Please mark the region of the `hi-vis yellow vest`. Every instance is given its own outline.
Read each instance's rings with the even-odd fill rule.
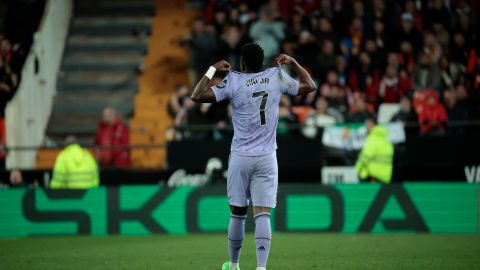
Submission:
[[[392,143],[388,139],[388,132],[386,128],[381,126],[374,126],[370,132],[367,138],[364,146],[360,154],[355,167],[361,179],[365,179],[369,177],[372,177],[384,183],[390,183],[392,176],[393,166],[394,148]]]
[[[73,144],[68,146],[60,152],[56,160],[53,172],[53,177],[49,188],[56,189],[87,189],[99,186],[99,181],[98,168],[95,160],[91,154],[77,144]]]

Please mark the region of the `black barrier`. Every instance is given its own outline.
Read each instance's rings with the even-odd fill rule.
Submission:
[[[395,159],[393,175],[393,181],[397,182],[421,180],[426,181],[466,181],[465,167],[470,166],[480,166],[480,136],[472,135],[449,135],[438,137],[413,135],[408,137],[407,142],[395,147]],[[307,139],[300,136],[288,135],[277,138],[278,148],[277,153],[280,178],[281,182],[288,181],[319,182],[321,178],[321,167],[326,166],[353,165],[356,159],[357,152],[331,149],[323,146],[320,139]],[[171,169],[184,168],[197,172],[203,171],[209,158],[218,157],[226,167],[230,148],[230,140],[204,140],[200,141],[191,141],[169,142],[168,147],[168,163]]]

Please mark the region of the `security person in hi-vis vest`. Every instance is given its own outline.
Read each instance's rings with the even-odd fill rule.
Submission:
[[[366,121],[367,128],[372,125],[362,150],[356,163],[355,168],[359,176],[362,181],[376,181],[387,184],[390,183],[392,177],[394,150],[393,144],[388,139],[388,130],[384,127],[379,125],[375,125]]]
[[[78,144],[73,136],[69,136],[66,140],[66,147],[61,151],[57,157],[54,168],[52,181],[50,183],[50,188],[55,189],[87,189],[99,186],[99,174],[97,164],[93,156],[85,149]]]

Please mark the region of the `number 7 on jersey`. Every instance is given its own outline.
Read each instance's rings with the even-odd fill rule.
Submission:
[[[262,97],[262,99],[259,110],[260,112],[260,123],[262,126],[266,124],[265,109],[268,98],[268,93],[265,91],[258,91],[260,92],[255,92],[252,94],[252,98],[261,97]]]

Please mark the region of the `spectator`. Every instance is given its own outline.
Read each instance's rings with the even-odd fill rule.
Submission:
[[[320,94],[326,98],[332,106],[344,114],[347,110],[347,105],[345,101],[346,95],[346,90],[344,86],[340,85],[340,83],[337,71],[331,70],[327,73],[326,82],[320,86]]]
[[[400,45],[400,51],[398,55],[398,56],[400,67],[410,74],[411,74],[415,65],[415,56],[413,48],[411,43],[407,41],[403,41]]]
[[[208,118],[208,112],[211,104],[195,104],[189,97],[185,101],[184,105],[179,112],[174,122],[175,127],[180,130],[184,129],[183,132],[183,137],[186,139],[207,139],[211,130],[198,127],[198,125],[202,125],[211,124]],[[187,124],[189,125],[194,128],[188,128]]]
[[[174,119],[179,112],[180,110],[183,106],[185,102],[185,99],[189,98],[189,94],[188,87],[184,84],[178,84],[176,87],[177,92],[169,98],[168,107],[168,112],[171,118]]]
[[[468,61],[468,56],[470,49],[467,44],[466,41],[464,34],[461,32],[457,32],[453,34],[453,39],[450,50],[451,54],[451,61],[458,64],[465,66]]]
[[[406,0],[404,5],[405,9],[405,13],[409,13],[412,15],[415,28],[417,29],[415,30],[421,31],[423,28],[423,19],[420,13],[417,9],[416,6],[415,0]]]
[[[358,0],[354,0],[352,4],[352,12],[353,17],[363,18],[361,19],[364,20],[366,15],[365,8],[363,1]]]
[[[392,175],[393,167],[394,148],[392,143],[388,139],[388,130],[384,127],[377,125],[370,130],[362,150],[355,165],[355,168],[361,180],[366,181],[377,181],[386,184],[390,183]]]
[[[428,133],[437,135],[438,134],[443,134],[445,130],[445,125],[448,119],[448,117],[444,106],[438,101],[438,97],[437,93],[433,91],[429,91],[426,95],[426,101],[418,117],[420,125],[420,131],[424,134]]]
[[[92,155],[78,144],[73,136],[69,136],[66,140],[66,146],[58,155],[54,166],[52,179],[50,183],[50,188],[55,189],[87,189],[97,187],[99,184],[99,173],[97,165]]]
[[[419,31],[415,27],[414,21],[414,17],[411,12],[406,12],[401,15],[401,27],[396,35],[397,37],[397,46],[401,44],[402,42],[406,41],[410,43],[413,47],[414,54],[420,51],[422,42],[422,37]],[[400,49],[400,46],[395,49]]]
[[[391,29],[393,24],[393,20],[394,18],[388,13],[390,13],[385,4],[385,0],[372,0],[371,3],[371,7],[372,7],[370,11],[371,14],[369,14],[368,19],[372,21],[379,21],[383,23],[381,24],[384,24],[386,29]],[[373,24],[371,22],[367,22],[368,26]]]
[[[443,55],[440,60],[441,76],[442,89],[449,89],[454,87],[454,86],[460,79],[462,77],[465,70],[464,66],[460,64],[450,62],[447,56]]]
[[[241,34],[240,30],[237,26],[233,25],[226,28],[226,31],[221,35],[221,39],[219,41],[219,46],[217,50],[218,59],[224,59],[228,61],[232,66],[234,70],[240,70],[240,63],[241,47],[249,41],[248,37]]]
[[[379,90],[378,94],[382,103],[398,103],[401,97],[405,96],[410,91],[411,87],[410,81],[406,78],[402,78],[394,67],[387,67],[386,71],[380,83]]]
[[[432,64],[430,59],[426,53],[422,53],[419,58],[418,64],[414,67],[412,76],[413,78],[413,86],[415,90],[420,90],[420,91],[428,89],[440,89],[441,83],[441,73],[439,67],[436,65]]]
[[[457,102],[459,106],[465,108],[467,111],[468,116],[469,120],[476,119],[474,120],[479,120],[480,118],[480,108],[478,105],[480,102],[478,98],[478,92],[477,95],[477,99],[471,97],[467,91],[467,89],[465,85],[460,83],[455,88],[455,94]],[[475,95],[475,92],[471,93],[471,94]]]
[[[467,104],[468,98],[468,94],[465,85],[461,84],[457,84],[455,88],[455,94],[457,101],[457,103],[461,103],[463,107],[469,107],[465,104]]]
[[[302,129],[302,133],[305,137],[310,138],[316,138],[318,133],[317,129],[336,124],[336,118],[329,114],[328,101],[323,97],[319,97],[316,102],[315,110],[309,116],[305,122],[304,126]]]
[[[460,13],[458,23],[455,29],[458,33],[459,32],[463,33],[467,39],[467,43],[469,47],[473,47],[475,46],[477,41],[478,41],[478,30],[475,29],[479,27],[474,27],[474,25],[470,16],[464,13]]]
[[[190,86],[192,89],[200,78],[201,74],[203,74],[211,61],[211,57],[214,53],[215,47],[215,37],[213,33],[208,30],[203,19],[196,19],[193,24],[192,31],[188,37],[181,40],[180,45],[187,44],[190,46],[189,71],[188,71]]]
[[[227,15],[225,11],[223,10],[216,10],[214,14],[213,28],[215,29],[215,33],[219,36],[223,34],[225,25],[226,25],[227,21]]]
[[[280,43],[285,37],[285,35],[282,24],[275,21],[276,14],[274,9],[270,5],[266,5],[261,8],[260,13],[260,20],[256,22],[251,26],[250,33],[250,37],[258,44],[264,49],[264,64],[269,65],[274,57],[279,54]]]
[[[304,19],[303,15],[297,12],[295,12],[292,17],[290,22],[287,27],[286,32],[286,40],[297,42],[299,40],[300,34],[305,27],[304,26]]]
[[[314,77],[318,79],[324,79],[328,70],[335,68],[336,64],[336,57],[335,53],[334,42],[333,41],[329,39],[325,39],[322,44],[321,48],[321,52],[318,56],[318,60],[319,66],[318,70],[315,74],[314,72]]]
[[[328,39],[332,40],[332,41],[336,40],[337,37],[333,29],[331,21],[328,18],[320,16],[318,20],[318,30],[313,33],[315,36],[318,42],[322,42]]]
[[[130,143],[129,136],[129,128],[122,120],[115,109],[111,107],[108,107],[103,110],[103,120],[99,123],[97,133],[95,139],[95,144],[98,148],[98,158],[101,166],[127,167],[130,165],[129,150],[128,148]]]
[[[347,71],[348,65],[344,57],[341,56],[337,56],[337,60],[336,69],[338,78],[338,82],[340,86],[344,87],[346,85],[347,81]]]
[[[361,94],[357,94],[354,99],[355,99],[354,103],[349,114],[347,119],[349,122],[358,123],[362,123],[366,121],[368,119],[376,119],[375,115],[372,110],[374,110],[372,106],[369,107],[365,101],[365,97]]]
[[[400,121],[405,123],[408,122],[417,122],[417,116],[412,107],[410,99],[406,96],[403,96],[400,100],[400,111],[394,115],[390,121],[395,122]]]
[[[365,43],[365,51],[369,56],[371,60],[373,69],[378,70],[384,70],[386,64],[387,55],[384,49],[378,49],[376,44],[374,40],[368,39]]]
[[[295,52],[296,58],[311,74],[313,70],[318,70],[319,64],[316,57],[311,57],[316,55],[319,50],[317,43],[316,43],[313,35],[309,31],[303,30],[300,34],[297,48]]]
[[[464,133],[464,128],[460,125],[454,122],[460,122],[468,120],[468,114],[467,110],[463,105],[463,104],[458,102],[457,92],[453,88],[445,91],[444,94],[444,98],[446,106],[449,124],[450,123],[454,124],[449,126],[449,133],[460,134]]]
[[[433,24],[438,22],[444,24],[447,28],[450,21],[450,13],[446,7],[445,8],[444,1],[442,0],[433,0],[429,2],[431,3],[431,4],[429,8],[427,9],[426,14],[425,23]],[[429,26],[431,25],[426,25]]]
[[[297,119],[293,113],[291,111],[291,103],[289,97],[284,95],[281,99],[279,106],[279,117],[277,129],[277,133],[279,136],[283,136],[289,133],[289,125],[297,123]]]
[[[17,169],[10,171],[10,183],[15,186],[17,186],[23,183],[23,177],[21,171]]]
[[[338,112],[335,112],[335,110],[331,108],[329,108],[327,99],[321,97],[317,99],[317,100],[315,108],[315,112],[314,116],[315,124],[318,127],[324,127],[326,126],[335,124],[337,121],[334,116],[336,113],[338,116]]]
[[[362,52],[359,56],[359,62],[358,66],[350,71],[349,77],[348,82],[349,80],[349,86],[355,91],[365,91],[367,82],[367,78],[373,74],[373,68],[371,64],[371,58],[366,52]]]
[[[371,38],[375,43],[378,49],[383,49],[389,52],[394,50],[391,43],[390,39],[385,31],[386,31],[385,26],[383,22],[379,20],[375,20],[377,21],[374,21],[373,34]]]
[[[423,53],[425,53],[428,57],[431,64],[438,64],[441,56],[442,54],[442,48],[438,42],[434,34],[430,32],[426,32],[424,35],[424,42]]]
[[[363,43],[364,34],[363,29],[363,21],[359,18],[354,18],[351,23],[349,29],[349,35],[343,38],[340,44],[341,52],[348,64],[351,56],[357,56],[361,51],[361,47]]]
[[[391,67],[397,70],[400,70],[401,66],[400,65],[400,61],[399,57],[397,53],[390,52],[387,56],[387,63],[385,68],[384,69],[384,70],[389,67]]]
[[[443,52],[444,51],[447,51],[450,39],[450,35],[449,34],[446,30],[443,24],[439,22],[435,22],[434,24],[433,22],[433,32],[438,43],[441,47]]]

